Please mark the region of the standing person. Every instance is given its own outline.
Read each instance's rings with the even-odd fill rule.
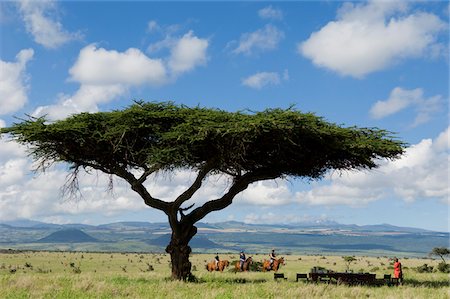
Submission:
[[[243,270],[243,266],[246,260],[246,257],[243,250],[242,252],[241,250],[240,255],[240,268],[242,272]]]
[[[219,270],[219,258],[218,253],[216,253],[215,260],[216,271]]]
[[[272,249],[271,253],[269,255],[270,261],[269,270],[272,269],[273,265],[273,263],[276,257],[275,250],[276,249]]]
[[[402,266],[397,257],[396,259],[395,257],[394,262],[394,278],[398,278],[399,283],[402,284],[403,279]]]

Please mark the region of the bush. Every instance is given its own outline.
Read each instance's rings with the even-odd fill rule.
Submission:
[[[375,272],[379,270],[379,267],[372,267],[374,268],[370,269],[370,272]]]
[[[450,273],[450,264],[448,264],[444,262],[440,262],[437,267],[438,270],[443,273]]]
[[[423,266],[419,266],[413,269],[415,270],[415,271],[419,273],[432,273],[433,271],[433,266],[429,266],[426,264],[421,265]]]

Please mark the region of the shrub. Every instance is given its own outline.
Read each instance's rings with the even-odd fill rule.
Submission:
[[[419,273],[432,273],[433,271],[433,266],[429,266],[426,264],[421,265],[423,266],[419,266],[413,269],[415,270],[415,271]]]
[[[440,262],[437,267],[438,270],[443,273],[450,273],[450,264],[448,264],[444,262]]]
[[[379,270],[379,267],[372,267],[374,268],[370,269],[370,272],[375,272]]]

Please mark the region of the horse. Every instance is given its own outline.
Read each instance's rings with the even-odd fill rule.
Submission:
[[[272,267],[270,267],[270,260],[264,260],[263,264],[263,268],[262,270],[263,272],[273,270],[276,272],[277,272],[281,264],[285,265],[285,262],[283,257],[274,260]]]
[[[214,261],[211,262],[206,265],[206,268],[209,272],[214,271],[220,271],[222,272],[225,268],[229,266],[229,261],[227,260],[220,260],[218,263],[218,268],[216,268],[216,262]]]
[[[249,271],[250,264],[252,264],[252,257],[248,257],[244,263],[243,266],[242,270],[240,267],[240,261],[237,261],[235,265],[235,268],[236,272],[241,271]]]

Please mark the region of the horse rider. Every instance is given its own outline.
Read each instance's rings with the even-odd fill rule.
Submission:
[[[274,261],[276,258],[275,249],[272,249],[271,253],[269,254],[270,262],[269,269],[272,269]]]
[[[215,265],[216,271],[219,270],[219,260],[220,262],[219,258],[218,253],[216,253],[215,260]]]
[[[240,268],[242,272],[243,270],[243,266],[246,260],[246,257],[243,250],[242,252],[241,250],[240,255]]]

